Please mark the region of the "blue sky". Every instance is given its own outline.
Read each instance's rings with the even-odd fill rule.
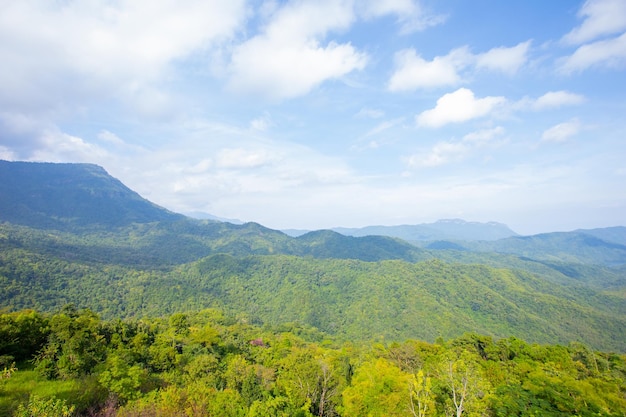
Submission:
[[[267,227],[312,229],[424,223],[444,218],[503,222],[521,234],[626,225],[626,0],[553,1],[371,0],[264,1],[91,0],[87,1],[0,0],[0,159],[96,163],[151,201],[177,212],[203,211],[221,217],[260,222]]]

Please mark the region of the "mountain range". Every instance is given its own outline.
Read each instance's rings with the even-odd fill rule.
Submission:
[[[11,310],[29,308],[54,311],[69,303],[91,308],[106,317],[136,317],[215,307],[246,320],[266,324],[296,322],[315,327],[331,335],[351,340],[385,338],[389,340],[451,338],[468,331],[500,337],[516,336],[543,343],[580,341],[601,349],[626,351],[626,228],[622,227],[520,236],[501,224],[447,220],[426,225],[309,231],[296,237],[255,223],[236,224],[211,220],[197,220],[169,211],[146,200],[95,165],[10,162],[0,160],[0,307]]]
[[[443,240],[495,240],[518,235],[505,225],[500,223],[494,222],[481,223],[479,222],[468,222],[461,219],[446,219],[431,223],[412,225],[382,226],[370,226],[359,228],[346,228],[342,227],[332,228],[333,231],[349,236],[361,237],[365,236],[378,235],[396,237],[411,242]],[[292,236],[298,236],[310,232],[307,230],[287,229],[282,231]]]

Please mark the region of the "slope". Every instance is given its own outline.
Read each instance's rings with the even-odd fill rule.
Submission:
[[[522,236],[512,237],[491,242],[469,242],[463,243],[464,248],[476,251],[507,253],[538,260],[616,266],[626,264],[626,245],[613,241],[603,239],[595,236],[619,236],[621,232],[626,232],[626,227],[611,228],[580,232],[560,232],[540,234],[531,236]]]
[[[362,341],[382,338],[397,341],[414,338],[432,341],[439,336],[446,338],[456,337],[468,331],[499,337],[513,336],[540,343],[564,343],[579,341],[599,349],[626,351],[626,304],[624,298],[583,285],[560,285],[524,271],[501,269],[480,265],[462,265],[434,260],[415,263],[400,261],[369,262],[340,259],[318,259],[281,255],[235,257],[224,254],[213,255],[195,262],[165,269],[139,269],[126,266],[75,262],[40,254],[21,248],[0,251],[0,305],[13,310],[33,308],[43,311],[56,311],[68,302],[93,309],[106,317],[129,317],[160,316],[181,311],[195,311],[216,306],[245,321],[274,325],[291,322],[312,326],[346,340]]]
[[[179,219],[183,216],[168,211],[146,200],[114,178],[99,166],[88,164],[71,164],[12,162],[0,160],[0,221],[42,228],[57,228],[64,229],[91,225],[110,226],[122,226],[134,223],[143,223]]]

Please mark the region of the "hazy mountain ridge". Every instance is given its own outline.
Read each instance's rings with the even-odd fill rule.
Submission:
[[[66,228],[74,226],[86,226],[99,225],[109,227],[128,225],[134,223],[143,223],[181,219],[182,215],[171,212],[148,201],[111,176],[100,166],[89,164],[63,164],[0,161],[0,220],[33,227],[54,228]]]
[[[626,227],[616,227],[570,232],[559,232],[547,233],[529,236],[517,236],[490,242],[464,242],[463,247],[476,251],[506,253],[512,254],[537,260],[569,262],[588,264],[597,264],[617,266],[626,264],[626,245],[618,243],[622,234],[626,234]],[[603,240],[596,236],[602,236],[612,240]]]
[[[431,223],[426,223],[414,225],[379,226],[369,226],[358,228],[337,227],[329,229],[347,236],[359,237],[377,235],[399,238],[411,242],[416,242],[442,240],[495,240],[519,235],[503,224],[495,222],[470,222],[459,219],[444,219]],[[292,229],[283,230],[286,234],[296,237],[311,232],[306,230]]]

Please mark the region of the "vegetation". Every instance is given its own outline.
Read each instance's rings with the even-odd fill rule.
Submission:
[[[283,255],[234,257],[226,254],[214,255],[183,265],[146,267],[143,260],[138,267],[89,261],[77,261],[39,253],[15,245],[0,252],[0,304],[12,310],[34,308],[46,312],[56,311],[67,303],[91,308],[106,318],[154,316],[215,307],[259,325],[295,322],[315,327],[346,340],[402,340],[416,338],[432,342],[438,337],[454,338],[468,331],[499,337],[517,336],[537,343],[567,343],[576,340],[604,350],[626,351],[626,305],[621,289],[595,287],[561,276],[561,282],[525,271],[489,267],[484,265],[451,263],[435,260],[412,263],[401,261],[368,262],[343,259],[321,259]]]
[[[4,358],[17,361],[19,369],[0,382],[0,414],[10,416],[314,416],[500,416],[523,415],[561,416],[623,416],[626,412],[626,356],[596,351],[575,342],[567,346],[530,344],[515,338],[499,339],[468,333],[457,338],[432,344],[415,340],[390,343],[342,343],[313,329],[300,326],[258,327],[224,315],[215,309],[186,314],[177,313],[163,318],[103,321],[90,310],[79,310],[69,305],[53,315],[24,311],[0,314],[0,340],[5,341],[0,351]]]
[[[425,242],[422,249],[397,238],[378,236],[353,237],[320,230],[294,238],[254,223],[241,225],[188,219],[156,207],[93,165],[0,163],[0,194],[0,252],[0,415],[65,417],[216,416],[570,416],[626,416],[626,249],[622,228],[510,238],[491,242]]]

